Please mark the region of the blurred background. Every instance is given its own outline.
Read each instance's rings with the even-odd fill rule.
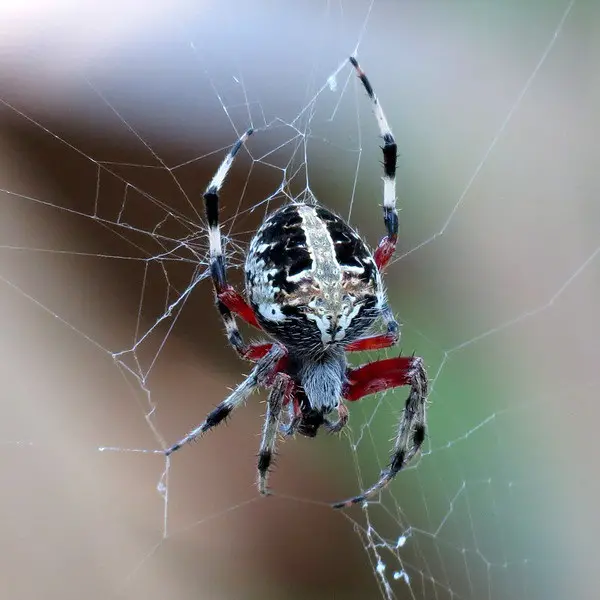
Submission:
[[[124,2],[19,2],[0,6],[0,411],[0,459],[3,475],[0,585],[5,598],[285,598],[596,599],[594,572],[598,529],[598,405],[600,217],[598,165],[600,6],[592,0],[523,2],[309,0],[303,3],[182,1]],[[351,431],[342,436],[280,441],[271,499],[258,498],[254,482],[265,395],[255,396],[225,426],[166,461],[153,451],[180,439],[250,370],[228,347],[206,277],[206,248],[200,195],[229,147],[250,124],[258,130],[233,167],[221,198],[233,281],[240,284],[244,246],[266,213],[309,188],[320,201],[351,220],[373,247],[383,234],[380,138],[367,99],[346,60],[356,50],[398,139],[401,235],[398,257],[385,274],[391,303],[403,323],[401,349],[424,357],[432,380],[428,437],[423,454],[369,507],[334,513],[326,503],[348,497],[375,481],[388,456],[406,389],[367,399],[351,407]]]

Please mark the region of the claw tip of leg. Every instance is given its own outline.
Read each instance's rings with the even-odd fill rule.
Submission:
[[[348,508],[356,504],[361,504],[366,507],[367,501],[363,496],[359,496],[342,502],[338,502],[331,505],[333,509],[339,509]]]
[[[167,457],[168,457],[174,452],[178,450],[181,446],[182,445],[177,444],[163,451],[163,454]]]

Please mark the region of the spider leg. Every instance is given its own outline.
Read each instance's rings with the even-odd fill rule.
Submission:
[[[359,351],[381,349],[392,347],[397,344],[400,338],[400,328],[398,323],[395,319],[391,310],[387,304],[383,308],[381,315],[386,325],[387,333],[375,335],[357,339],[346,346],[345,351]]]
[[[202,423],[174,445],[164,451],[164,455],[168,456],[190,442],[195,440],[203,434],[218,425],[230,415],[232,411],[242,405],[245,401],[256,388],[267,383],[269,379],[280,366],[280,362],[286,351],[280,346],[274,345],[266,355],[259,360],[245,380],[222,402],[212,411],[208,415]]]
[[[258,322],[255,314],[253,310],[240,293],[235,290],[231,285],[227,284],[223,290],[217,294],[217,300],[225,305],[225,307],[235,314],[239,315],[242,320],[255,328],[262,329]]]
[[[384,196],[383,200],[384,222],[387,231],[387,235],[380,242],[374,257],[377,267],[381,270],[388,264],[395,250],[398,232],[398,216],[396,208],[396,186],[397,146],[392,132],[378,99],[368,78],[359,65],[355,57],[350,57],[350,62],[354,67],[373,105],[373,109],[384,144],[382,148],[383,153],[384,185]]]
[[[269,468],[275,448],[277,434],[280,424],[282,408],[293,392],[294,383],[290,376],[280,371],[276,376],[267,401],[267,410],[260,448],[258,456],[258,479],[257,483],[259,491],[261,495],[268,495],[267,481],[269,472]]]
[[[326,428],[329,433],[337,433],[341,431],[347,424],[349,416],[348,410],[342,399],[340,398],[337,411],[338,413],[338,418],[335,422],[331,422],[327,419],[324,420],[324,424]]]
[[[281,432],[286,436],[291,436],[295,434],[302,419],[301,411],[297,396],[294,392],[287,404],[289,415],[289,423],[286,425],[281,425]]]
[[[400,419],[398,431],[389,465],[381,474],[379,481],[358,496],[334,504],[333,508],[345,508],[369,499],[384,489],[400,470],[406,466],[419,450],[424,440],[426,432],[426,401],[428,390],[428,380],[422,359],[417,357],[399,357],[374,362],[349,371],[348,376],[349,382],[343,396],[350,401],[355,401],[367,395],[402,385],[410,385],[410,392]]]
[[[221,232],[219,222],[219,192],[237,153],[254,130],[248,129],[233,146],[222,162],[209,184],[204,194],[206,219],[208,223],[208,232],[210,252],[210,269],[216,297],[217,307],[224,323],[228,339],[240,357],[250,360],[258,360],[270,350],[271,344],[246,345],[238,328],[234,315],[238,314],[244,321],[253,326],[260,328],[252,309],[240,294],[227,282],[225,257],[223,253]]]

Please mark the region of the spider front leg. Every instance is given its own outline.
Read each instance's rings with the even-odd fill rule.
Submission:
[[[276,376],[267,401],[267,410],[261,443],[258,456],[258,489],[261,495],[268,495],[267,480],[270,466],[275,449],[276,439],[280,424],[282,408],[285,404],[289,402],[292,396],[294,387],[294,383],[290,376],[280,371]]]
[[[265,343],[247,345],[244,341],[238,328],[234,315],[238,314],[245,322],[255,327],[261,329],[253,310],[240,294],[227,282],[225,257],[223,253],[219,219],[219,192],[236,155],[239,150],[253,131],[249,128],[233,146],[221,164],[208,186],[204,195],[206,217],[208,225],[208,232],[210,252],[210,268],[218,309],[225,325],[228,339],[240,357],[248,360],[255,361],[265,356],[273,344]]]
[[[355,401],[365,396],[403,385],[409,385],[411,389],[400,420],[398,432],[389,465],[382,473],[378,482],[361,494],[348,500],[334,504],[333,508],[345,508],[369,499],[385,488],[400,470],[406,466],[419,450],[424,440],[426,432],[426,402],[428,390],[428,379],[421,357],[398,357],[378,361],[348,371],[348,383],[343,396],[349,401]]]
[[[190,442],[196,439],[225,420],[228,416],[246,400],[257,387],[264,386],[267,382],[281,367],[281,362],[286,353],[285,349],[278,345],[274,345],[267,354],[259,360],[246,379],[231,393],[229,397],[218,405],[214,410],[210,412],[202,423],[174,445],[164,451],[164,455],[168,456]]]
[[[384,176],[384,196],[383,200],[384,222],[388,234],[381,240],[374,256],[377,267],[381,270],[388,264],[395,251],[398,233],[398,216],[396,208],[396,188],[397,146],[392,132],[378,99],[368,78],[354,57],[350,57],[350,62],[354,67],[373,105],[373,109],[384,143],[382,147]]]

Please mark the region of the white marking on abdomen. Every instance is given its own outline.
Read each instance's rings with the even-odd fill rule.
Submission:
[[[312,261],[312,267],[310,271],[315,280],[323,284],[324,287],[335,286],[341,284],[343,272],[337,260],[334,243],[325,223],[318,217],[314,208],[307,206],[299,206],[298,210],[304,225],[303,229],[306,239],[307,248],[310,254]]]

